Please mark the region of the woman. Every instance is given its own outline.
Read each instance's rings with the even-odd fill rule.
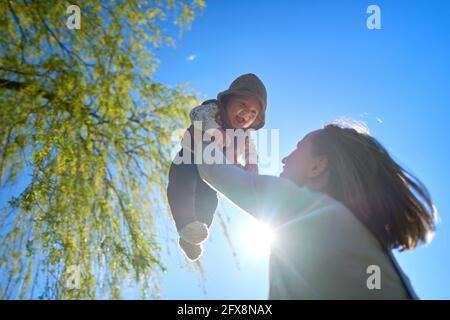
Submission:
[[[426,241],[428,236],[434,231],[434,208],[426,188],[416,179],[395,162],[379,142],[368,134],[334,124],[330,124],[305,136],[294,151],[283,160],[284,167],[280,177],[257,175],[230,165],[198,165],[200,176],[211,186],[241,208],[274,228],[276,240],[271,249],[270,266],[270,286],[269,299],[412,299],[417,298],[408,279],[397,264],[391,249],[409,250]],[[374,276],[378,278],[375,284],[371,282]],[[373,274],[374,270],[380,274]]]

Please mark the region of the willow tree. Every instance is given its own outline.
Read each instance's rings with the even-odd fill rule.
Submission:
[[[168,0],[140,1],[54,1],[4,0],[0,4],[0,202],[3,207],[0,218],[0,298],[120,298],[120,285],[132,274],[145,295],[152,295],[159,287],[154,275],[164,270],[154,227],[154,217],[164,209],[162,198],[170,155],[168,151],[172,131],[187,125],[187,110],[197,102],[195,96],[182,86],[171,87],[153,80],[158,63],[155,52],[161,45],[171,43],[170,34],[184,29],[204,7],[203,0],[183,1]],[[67,286],[73,265],[80,269],[80,288]],[[68,27],[76,12],[67,11],[70,5],[77,5],[80,9],[80,29]]]

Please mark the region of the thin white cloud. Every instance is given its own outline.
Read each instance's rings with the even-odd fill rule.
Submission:
[[[188,61],[192,61],[196,59],[196,54],[191,54],[193,55],[189,55],[187,58]]]

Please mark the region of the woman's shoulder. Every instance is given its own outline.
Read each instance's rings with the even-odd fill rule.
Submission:
[[[270,193],[275,193],[278,201],[273,201],[274,205],[282,204],[277,208],[272,208],[276,211],[278,211],[281,224],[285,227],[294,225],[300,222],[308,224],[313,223],[318,220],[329,220],[330,216],[338,216],[346,213],[347,209],[339,202],[325,193],[316,191],[304,186],[300,186],[289,180],[283,177],[266,176],[266,184],[263,188],[264,194],[269,195],[267,198],[270,199]],[[272,184],[271,180],[275,181]]]

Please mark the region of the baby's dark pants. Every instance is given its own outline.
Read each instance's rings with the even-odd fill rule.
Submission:
[[[200,177],[196,165],[193,161],[193,155],[191,152],[191,161],[189,165],[184,163],[178,164],[172,163],[170,167],[169,176],[169,181],[167,191],[168,200],[173,217],[175,221],[178,232],[186,225],[192,222],[199,221],[204,223],[210,228],[218,202],[217,193],[207,185]],[[184,152],[188,152],[182,148],[178,154],[182,157]]]

